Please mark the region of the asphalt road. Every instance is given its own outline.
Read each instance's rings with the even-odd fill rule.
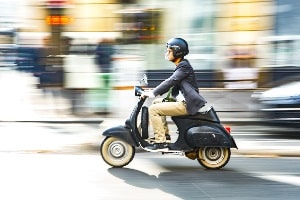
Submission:
[[[168,199],[172,200],[183,199],[222,199],[239,200],[243,199],[276,200],[288,199],[293,200],[299,199],[300,191],[300,177],[299,170],[300,158],[254,158],[233,156],[228,165],[220,170],[204,170],[197,162],[178,156],[164,156],[152,153],[139,153],[127,167],[121,168],[111,168],[102,161],[99,155],[43,154],[39,153],[18,153],[0,152],[1,161],[0,182],[1,190],[0,199],[11,200],[19,199],[44,200],[63,200],[67,199],[78,200],[86,199],[91,200],[103,200],[108,199],[117,200],[121,199],[136,200]]]
[[[11,200],[19,199],[44,200],[63,200],[67,199],[78,200],[126,199],[130,200],[141,199],[228,199],[232,200],[251,199],[290,199],[299,199],[300,191],[300,157],[279,157],[248,154],[233,153],[230,162],[221,170],[206,170],[196,161],[181,156],[169,155],[162,155],[158,153],[148,153],[138,150],[133,161],[127,166],[123,168],[111,168],[101,158],[97,149],[101,138],[100,131],[106,127],[93,124],[16,123],[0,123],[0,185],[1,189],[0,199]],[[264,127],[243,126],[241,127],[232,127],[234,136],[242,150],[246,150],[242,145],[254,146],[258,143],[266,149],[275,148],[279,150],[286,149],[290,151],[300,143],[298,137],[293,135],[281,137],[277,134],[273,135],[272,129]]]

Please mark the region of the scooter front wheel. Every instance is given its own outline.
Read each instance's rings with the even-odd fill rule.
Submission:
[[[100,148],[100,152],[103,159],[106,163],[114,167],[122,167],[127,165],[131,162],[134,157],[135,153],[135,147],[131,145],[124,141],[118,138],[114,137],[106,137],[101,144]]]
[[[204,148],[199,148],[198,155],[197,159],[200,164],[204,167],[208,169],[219,169],[225,166],[228,162],[230,158],[231,154],[231,152],[229,148],[215,147],[202,147]]]

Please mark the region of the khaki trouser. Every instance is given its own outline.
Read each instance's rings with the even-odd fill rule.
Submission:
[[[165,134],[169,133],[168,125],[166,120],[166,116],[175,116],[188,115],[188,113],[186,109],[186,106],[184,102],[162,102],[163,98],[159,98],[154,100],[152,104],[149,108],[149,113],[150,121],[151,121],[154,132],[155,138],[155,142],[158,143],[162,143],[166,141]]]

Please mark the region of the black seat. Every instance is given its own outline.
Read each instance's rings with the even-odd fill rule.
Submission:
[[[200,111],[198,112],[194,115],[176,116],[179,118],[191,119],[196,120],[200,120],[209,121],[217,123],[220,123],[219,117],[217,115],[213,107],[210,107],[208,110],[204,111]]]

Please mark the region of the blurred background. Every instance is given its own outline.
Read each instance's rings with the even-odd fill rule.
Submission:
[[[300,2],[291,0],[145,0],[0,0],[0,64],[1,120],[28,118],[32,114],[38,113],[44,116],[62,116],[77,115],[92,116],[100,114],[110,114],[118,116],[128,110],[120,110],[120,106],[131,109],[134,104],[132,86],[137,85],[144,72],[148,75],[149,87],[154,87],[171,74],[175,67],[164,59],[165,42],[171,37],[182,37],[188,41],[191,53],[187,56],[196,71],[200,89],[203,94],[223,117],[232,117],[258,119],[263,117],[277,123],[299,124],[300,114],[299,80],[300,64],[300,40],[299,18]]]

